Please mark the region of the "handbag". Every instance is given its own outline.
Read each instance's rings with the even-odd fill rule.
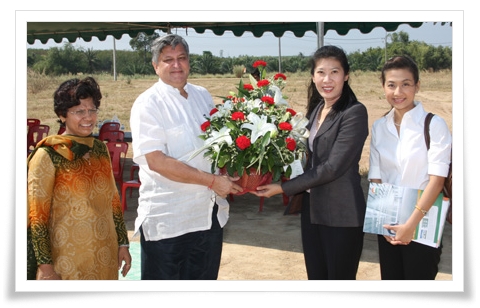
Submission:
[[[444,185],[442,192],[445,197],[449,198],[450,202],[450,206],[447,213],[447,217],[446,219],[451,225],[452,223],[452,162],[451,160],[449,167],[448,175],[447,176],[445,180]],[[430,142],[429,125],[431,120],[434,115],[433,113],[428,113],[425,119],[425,120],[424,132],[427,149],[428,151],[430,147]]]
[[[284,215],[295,215],[300,213],[301,212],[303,200],[304,192],[303,192],[296,194],[291,197],[290,198],[289,202],[286,208],[285,207]]]

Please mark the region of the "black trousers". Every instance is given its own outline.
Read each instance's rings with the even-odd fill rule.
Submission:
[[[217,218],[218,206],[219,205],[215,204],[212,215],[212,226],[210,230],[200,231],[188,233],[174,238],[170,238],[157,241],[146,241],[141,228],[141,280],[213,280],[217,279],[220,265],[223,241],[223,230],[220,226]]]
[[[432,247],[411,241],[409,245],[391,245],[382,235],[378,235],[378,241],[381,276],[381,280],[434,280],[438,272],[438,267],[442,250],[442,245],[438,248]]]
[[[301,216],[301,226],[302,242],[308,280],[356,280],[356,276],[363,247],[364,234],[363,227],[333,227],[310,223],[310,213],[309,194],[304,194]]]

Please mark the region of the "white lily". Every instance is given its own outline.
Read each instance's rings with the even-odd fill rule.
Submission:
[[[272,85],[271,84],[270,89],[274,91],[274,101],[276,105],[287,105],[288,107],[288,102],[284,99],[281,90],[276,86]]]
[[[229,133],[230,133],[230,129],[224,126],[218,131],[212,130],[211,135],[213,136],[205,140],[205,145],[220,144],[224,142],[230,145],[234,142],[233,141]]]
[[[246,101],[245,104],[246,105],[248,110],[251,110],[256,108],[260,108],[262,104],[262,103],[261,99],[257,99],[259,98],[252,100],[250,100]]]
[[[222,143],[226,143],[230,146],[233,142],[233,141],[230,135],[230,129],[226,127],[222,127],[219,131],[212,130],[211,135],[213,136],[207,139],[206,139],[203,146],[197,150],[190,156],[188,160],[190,160],[206,149],[210,147],[212,147],[214,151],[218,153],[220,151],[220,147],[217,145],[221,145]]]
[[[267,123],[268,118],[265,114],[260,117],[256,113],[251,113],[246,117],[251,123],[244,123],[240,128],[246,128],[252,130],[251,139],[252,145],[259,137],[264,135],[268,132],[271,132],[272,137],[278,133],[277,129],[275,125],[271,123]]]
[[[221,118],[225,117],[230,113],[233,108],[233,104],[231,100],[227,100],[224,104],[217,106],[218,111],[211,116],[212,119],[217,118]]]

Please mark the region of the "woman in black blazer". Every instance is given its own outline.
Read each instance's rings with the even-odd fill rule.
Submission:
[[[310,130],[308,158],[304,173],[284,183],[259,186],[254,194],[263,197],[268,197],[282,193],[292,196],[298,193],[304,192],[301,220],[302,241],[308,279],[328,279],[332,280],[355,279],[363,246],[363,224],[366,206],[359,170],[359,162],[364,144],[368,134],[368,115],[365,106],[359,102],[348,83],[349,75],[349,66],[347,58],[343,50],[334,46],[323,46],[316,51],[311,60],[311,71],[312,79],[308,92],[307,116],[309,120],[308,129]]]

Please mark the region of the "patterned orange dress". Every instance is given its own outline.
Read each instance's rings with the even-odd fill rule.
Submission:
[[[43,139],[28,159],[28,214],[29,242],[33,248],[35,264],[29,274],[40,264],[53,264],[55,272],[64,280],[118,280],[118,253],[119,245],[127,245],[129,242],[121,208],[119,195],[112,172],[111,162],[108,151],[104,143],[92,137],[80,137],[68,135],[55,135]]]

